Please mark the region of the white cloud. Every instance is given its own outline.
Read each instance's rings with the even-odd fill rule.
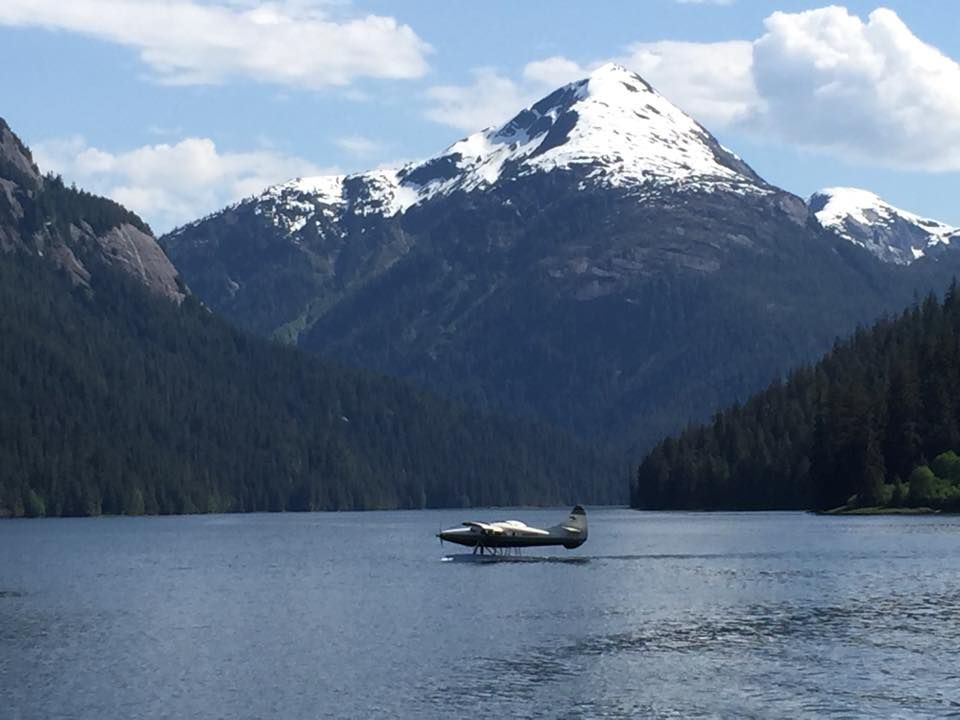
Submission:
[[[661,41],[649,43],[634,43],[617,61],[640,74],[666,97],[699,121],[709,127],[724,127],[749,115],[758,102],[751,73],[752,45],[746,41],[705,43]]]
[[[371,139],[361,135],[350,135],[337,138],[335,140],[336,145],[346,152],[359,157],[366,157],[380,150],[380,144]]]
[[[208,4],[190,0],[3,0],[0,4],[0,24],[37,27],[74,32],[138,49],[141,58],[163,83],[187,85],[217,83],[239,77],[281,85],[310,88],[347,85],[357,77],[392,78],[417,78],[428,70],[425,56],[431,49],[409,26],[398,23],[394,18],[374,15],[338,20],[327,17],[321,3],[308,0],[288,0],[277,2],[224,2]]]
[[[294,177],[334,173],[336,169],[318,167],[308,161],[269,150],[242,152],[220,152],[212,140],[205,138],[185,138],[174,144],[147,145],[124,152],[114,153],[90,146],[80,136],[66,139],[42,141],[32,144],[33,155],[41,169],[62,174],[67,182],[75,182],[85,189],[110,197],[138,213],[159,233],[193,220],[249,195],[262,191],[265,187]]]
[[[548,87],[558,87],[577,80],[585,76],[589,71],[578,63],[562,56],[556,56],[528,63],[523,69],[522,76],[527,82]]]
[[[766,34],[754,43],[753,74],[762,100],[753,120],[757,129],[786,141],[838,153],[852,160],[880,165],[937,171],[960,170],[960,64],[916,37],[893,11],[882,8],[871,13],[866,22],[839,6],[798,13],[775,13],[765,20]]]
[[[499,74],[491,68],[478,68],[473,71],[473,83],[463,86],[451,85],[435,86],[427,90],[427,97],[433,104],[426,112],[428,119],[470,132],[507,119],[530,102],[532,95],[531,90],[520,86],[512,80]]]

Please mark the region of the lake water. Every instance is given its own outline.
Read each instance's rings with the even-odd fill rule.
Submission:
[[[550,560],[485,564],[443,561],[460,547],[439,545],[432,533],[466,519],[518,518],[533,524],[553,524],[567,515],[565,510],[447,511],[0,521],[0,717],[9,720],[32,718],[435,718],[512,716],[525,718],[742,717],[960,717],[960,517],[827,518],[795,513],[721,514],[639,513],[621,509],[588,509],[590,540],[578,550],[534,553]]]

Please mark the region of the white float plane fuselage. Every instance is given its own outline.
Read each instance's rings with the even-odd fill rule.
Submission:
[[[437,535],[441,540],[479,549],[482,554],[485,549],[561,546],[570,549],[578,547],[586,541],[588,535],[585,509],[579,505],[574,507],[566,521],[552,527],[544,529],[529,526],[518,520],[509,520],[486,523],[477,521],[464,521],[463,526],[440,531]]]

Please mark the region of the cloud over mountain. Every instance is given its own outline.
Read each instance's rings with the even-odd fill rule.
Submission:
[[[728,126],[749,116],[757,105],[758,100],[751,73],[753,48],[751,42],[735,41],[707,43],[668,41],[635,43],[627,47],[619,62],[639,73],[698,120],[709,126]]]
[[[107,196],[135,211],[149,221],[157,232],[162,232],[257,192],[269,185],[292,177],[313,175],[332,171],[317,166],[305,160],[266,149],[244,152],[221,152],[210,138],[185,138],[173,144],[146,145],[119,153],[110,152],[91,146],[81,137],[34,142],[33,151],[39,165],[89,189]]]
[[[472,73],[473,79],[469,85],[441,85],[428,88],[426,95],[430,104],[425,113],[428,119],[462,130],[470,132],[496,123],[519,107],[523,106],[538,94],[536,90],[522,85],[490,68],[475,68]]]

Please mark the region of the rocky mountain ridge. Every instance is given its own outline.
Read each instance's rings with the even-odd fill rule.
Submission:
[[[49,259],[69,272],[76,282],[86,284],[90,279],[89,261],[93,258],[123,270],[157,293],[178,301],[185,296],[178,280],[178,273],[145,224],[138,217],[111,201],[65,187],[60,178],[41,175],[30,152],[0,117],[0,252],[19,248]],[[83,196],[98,208],[96,216],[81,217],[74,212],[78,196]]]

